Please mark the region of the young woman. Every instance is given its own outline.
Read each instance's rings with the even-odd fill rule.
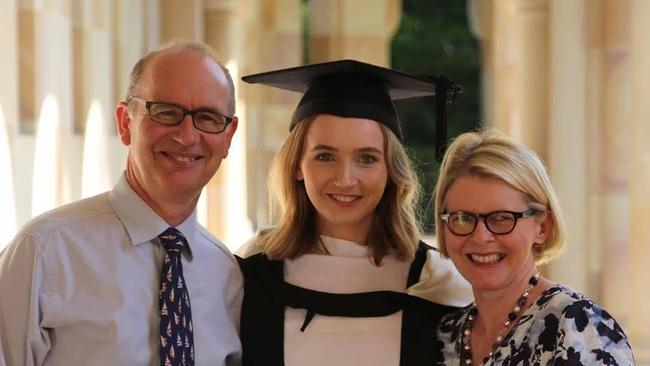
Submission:
[[[262,233],[238,252],[245,281],[241,326],[244,365],[374,365],[412,365],[433,364],[434,356],[429,340],[438,319],[454,308],[468,303],[469,288],[452,269],[451,263],[441,258],[438,252],[420,241],[414,208],[418,192],[418,183],[409,159],[400,141],[399,123],[391,99],[391,93],[409,96],[434,90],[430,82],[391,70],[352,61],[341,61],[272,72],[244,78],[248,82],[259,82],[283,88],[306,91],[294,115],[289,135],[273,163],[270,174],[270,188],[280,206],[280,217],[276,226]]]
[[[450,258],[463,276],[472,285],[474,304],[443,317],[437,333],[443,356],[437,362],[442,365],[635,365],[628,339],[619,325],[605,310],[582,294],[540,276],[536,266],[554,258],[564,246],[565,226],[557,199],[545,168],[535,153],[496,132],[490,130],[480,133],[467,133],[460,136],[450,145],[443,161],[435,193],[435,209],[438,232],[437,239],[441,252]]]

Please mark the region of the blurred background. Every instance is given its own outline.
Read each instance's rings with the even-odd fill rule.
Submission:
[[[124,96],[131,67],[145,53],[170,39],[190,39],[209,43],[237,80],[245,74],[315,62],[352,58],[419,74],[444,75],[464,85],[464,93],[449,106],[449,138],[480,126],[493,126],[533,148],[546,161],[568,222],[569,242],[564,256],[542,269],[551,279],[569,284],[600,302],[620,321],[631,338],[639,364],[650,363],[650,296],[646,295],[650,274],[650,163],[650,67],[650,0],[0,0],[0,249],[6,245],[21,225],[40,213],[66,203],[110,189],[123,170],[126,154],[114,131],[113,108]],[[271,159],[288,133],[288,123],[299,96],[239,82],[237,86],[237,113],[241,122],[228,158],[204,192],[198,209],[200,220],[234,250],[261,228],[272,224],[267,215],[266,175]],[[418,164],[426,195],[421,204],[427,235],[433,235],[432,214],[428,204],[437,173],[433,98],[398,103],[409,151]]]

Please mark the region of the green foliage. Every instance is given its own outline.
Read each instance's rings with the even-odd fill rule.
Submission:
[[[302,40],[302,64],[304,65],[309,63],[309,37],[311,28],[310,19],[310,5],[308,0],[302,0],[300,4],[300,8],[301,26],[302,32],[301,36]]]
[[[476,128],[480,121],[480,109],[479,104],[480,54],[478,44],[469,31],[465,0],[403,0],[403,11],[400,27],[392,42],[391,66],[396,69],[417,74],[443,75],[463,86],[463,92],[458,99],[448,106],[448,140],[461,133]],[[435,99],[432,97],[396,102],[402,125],[406,144],[411,151],[421,173],[421,180],[425,194],[420,204],[426,231],[433,231],[433,213],[430,203],[431,195],[439,169],[439,162],[435,161]]]

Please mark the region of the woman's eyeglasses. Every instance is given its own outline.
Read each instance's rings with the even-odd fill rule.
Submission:
[[[440,218],[447,226],[452,233],[459,236],[467,236],[473,233],[476,228],[480,218],[483,218],[487,228],[492,234],[501,235],[507,234],[513,231],[516,225],[518,219],[530,217],[542,211],[535,208],[530,208],[522,212],[506,211],[495,211],[483,214],[470,213],[461,211],[441,214]]]

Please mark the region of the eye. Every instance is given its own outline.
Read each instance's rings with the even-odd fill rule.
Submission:
[[[334,160],[332,154],[328,153],[322,153],[317,155],[316,154],[315,160],[325,162]]]
[[[511,213],[507,212],[494,212],[486,218],[489,224],[495,226],[503,227],[507,227],[511,226],[514,222],[515,218]]]
[[[170,109],[168,110],[162,110],[157,113],[157,115],[168,116],[177,116],[180,114],[179,111]]]
[[[451,214],[450,219],[455,223],[461,225],[465,225],[469,223],[473,223],[475,219],[475,217],[467,213],[463,212],[457,212]]]
[[[358,161],[363,164],[372,164],[378,161],[379,159],[376,157],[372,155],[368,154],[364,154],[359,157]]]
[[[197,113],[195,116],[195,120],[200,123],[205,124],[218,124],[225,123],[225,122],[221,116],[211,113],[205,112],[201,112],[203,113]]]
[[[491,221],[498,222],[509,221],[513,219],[512,215],[508,213],[504,212],[500,212],[496,213],[493,213],[490,217]]]
[[[466,235],[470,233],[474,230],[476,223],[476,219],[473,215],[461,211],[461,212],[450,213],[447,223],[452,232],[459,235]]]
[[[177,108],[173,106],[162,104],[156,104],[151,107],[150,111],[152,118],[158,118],[166,120],[174,120],[179,119],[183,112]]]

